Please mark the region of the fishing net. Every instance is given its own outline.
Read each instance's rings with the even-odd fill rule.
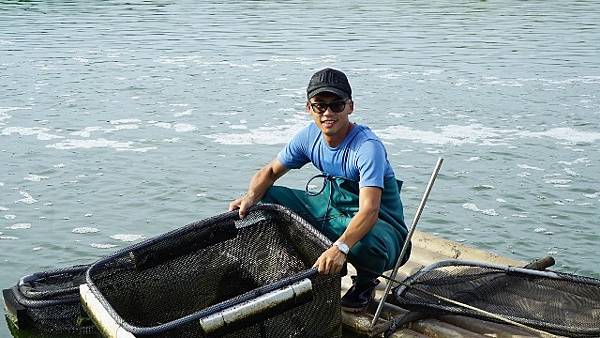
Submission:
[[[248,216],[241,220],[236,212],[230,212],[200,221],[124,249],[93,264],[88,271],[87,284],[104,309],[121,327],[137,336],[184,337],[337,337],[341,336],[340,289],[340,275],[319,275],[311,266],[321,253],[330,246],[329,240],[294,213],[278,205],[263,204],[254,207]],[[291,300],[260,305],[253,302],[271,295],[292,292]],[[227,313],[235,317],[239,308],[254,308],[252,316],[239,316],[238,320],[231,320]],[[308,281],[312,286],[310,292],[301,294],[294,287]],[[222,322],[216,328],[204,325],[212,320]],[[93,316],[94,309],[87,309]]]
[[[442,296],[535,328],[563,336],[594,337],[600,336],[600,280],[571,274],[549,271],[540,271],[456,260],[448,260],[431,265],[411,276],[401,285],[393,290],[393,299],[397,305],[414,311],[436,313],[450,313],[480,318],[487,320],[498,321],[498,319],[480,312],[444,301],[434,295]]]
[[[93,324],[87,317],[80,306],[79,297],[79,285],[85,283],[85,272],[89,266],[86,265],[72,267],[40,272],[23,277],[16,286],[3,290],[3,294],[7,316],[11,323],[20,329],[33,329],[43,333],[54,334],[85,335],[97,334],[98,332]]]

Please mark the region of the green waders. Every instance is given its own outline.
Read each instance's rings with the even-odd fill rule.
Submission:
[[[385,271],[393,269],[408,233],[404,220],[402,203],[400,197],[400,190],[402,182],[395,179],[389,179],[384,182],[379,218],[369,233],[353,246],[348,256],[348,261],[354,265],[357,270],[357,284],[364,285]],[[334,178],[328,177],[324,183],[324,188],[322,192],[316,195],[310,195],[305,191],[278,186],[271,187],[260,202],[280,204],[294,211],[303,217],[332,241],[337,240],[345,230],[353,216],[358,212],[359,200],[359,188],[358,183],[342,178]],[[404,257],[405,262],[408,258],[410,251]],[[371,271],[360,269],[363,267]]]

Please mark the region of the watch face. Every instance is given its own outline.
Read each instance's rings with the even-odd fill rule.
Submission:
[[[337,243],[333,243],[338,247],[339,250],[345,254],[348,254],[349,250],[349,248],[345,243],[339,242],[335,242]]]

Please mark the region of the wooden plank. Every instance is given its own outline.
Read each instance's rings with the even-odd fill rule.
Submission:
[[[397,331],[390,336],[392,338],[428,338],[429,336],[424,335],[418,332],[408,329],[402,329]]]
[[[456,315],[448,315],[440,317],[440,320],[468,330],[489,336],[501,338],[510,338],[533,337],[540,337],[540,335],[519,327],[491,322],[469,317]]]
[[[487,338],[484,335],[474,332],[434,319],[427,319],[410,323],[409,328],[413,330],[433,338]]]

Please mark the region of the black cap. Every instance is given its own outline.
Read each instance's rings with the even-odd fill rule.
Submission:
[[[346,75],[342,72],[338,70],[330,68],[326,68],[314,73],[309,82],[307,89],[307,98],[309,99],[320,93],[327,92],[333,93],[343,99],[351,98],[352,91]]]

